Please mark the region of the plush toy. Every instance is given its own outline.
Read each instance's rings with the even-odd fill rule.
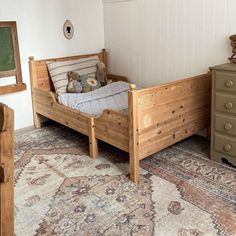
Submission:
[[[95,74],[90,74],[92,75],[84,75],[80,76],[80,80],[79,80],[82,87],[82,92],[85,93],[96,90],[97,89],[101,87],[101,85],[99,81],[95,79]]]
[[[104,86],[111,82],[111,81],[108,80],[106,73],[106,67],[104,63],[100,62],[98,62],[96,66],[97,66],[96,79],[100,82],[102,86]]]
[[[79,81],[80,79],[80,75],[78,73],[71,71],[67,73],[68,79],[67,92],[70,93],[81,93],[83,88],[82,87]]]

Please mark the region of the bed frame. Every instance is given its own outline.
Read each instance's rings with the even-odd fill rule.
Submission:
[[[29,62],[31,79],[32,99],[35,128],[41,128],[41,116],[46,117],[86,135],[89,137],[89,143],[90,157],[96,159],[98,155],[98,149],[97,140],[102,140],[129,153],[130,157],[130,177],[132,181],[139,182],[139,162],[146,157],[192,135],[201,130],[210,126],[211,81],[211,74],[209,73],[187,79],[180,80],[155,87],[139,90],[135,90],[136,86],[132,84],[128,96],[129,101],[128,108],[128,113],[111,110],[105,110],[101,116],[97,118],[93,116],[65,106],[58,103],[50,77],[46,65],[46,61],[62,61],[82,58],[94,55],[98,55],[101,61],[107,66],[107,52],[104,50],[100,53],[42,60],[34,60],[34,56],[29,58]],[[108,74],[108,78],[114,81],[127,81],[126,77]]]

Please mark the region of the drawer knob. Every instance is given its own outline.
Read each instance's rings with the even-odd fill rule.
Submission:
[[[228,131],[232,129],[232,124],[231,123],[227,123],[224,125],[224,129]]]
[[[224,150],[227,152],[231,151],[232,147],[230,144],[226,144],[224,147]]]
[[[234,86],[234,82],[232,80],[228,80],[225,82],[225,86],[228,88],[230,88]]]
[[[228,110],[231,110],[233,107],[233,103],[231,102],[229,102],[225,104],[225,108]]]

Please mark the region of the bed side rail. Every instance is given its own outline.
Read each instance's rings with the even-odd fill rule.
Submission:
[[[210,126],[210,115],[211,93],[211,73],[204,74],[187,79],[177,81],[151,88],[135,91],[135,86],[129,93],[129,105],[130,147],[131,158],[133,154],[133,166],[138,165],[138,161],[181,140],[201,130]],[[136,173],[133,173],[133,178],[136,178]]]
[[[56,101],[56,98],[54,93],[38,88],[34,88],[34,110],[37,114],[42,115],[59,123],[69,127],[73,129],[86,135],[88,135],[89,131],[89,123],[92,116],[91,116],[87,114],[60,104]]]

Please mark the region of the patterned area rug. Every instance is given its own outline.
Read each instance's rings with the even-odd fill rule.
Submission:
[[[128,159],[128,154],[104,143],[99,143],[99,158],[94,161],[88,157],[88,138],[64,127],[51,125],[38,130],[29,130],[23,134],[16,134],[15,140],[15,232],[17,236],[45,235],[92,236],[124,236],[128,235],[141,236],[200,236],[207,235],[211,236],[218,235],[227,236],[236,235],[236,173],[235,169],[215,163],[207,159],[209,155],[209,144],[205,139],[198,136],[194,136],[190,138],[141,161],[141,180],[139,185],[132,183],[128,177],[129,170]]]

